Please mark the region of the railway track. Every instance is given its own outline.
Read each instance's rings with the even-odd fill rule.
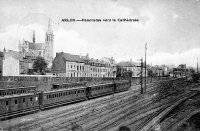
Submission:
[[[129,98],[121,100],[115,101],[114,103],[112,102],[113,103],[107,103],[104,107],[96,109],[97,110],[88,111],[88,113],[82,113],[84,114],[76,117],[74,115],[73,118],[69,118],[69,116],[66,120],[66,117],[63,117],[59,119],[60,120],[56,122],[57,124],[56,123],[55,125],[55,121],[53,125],[50,124],[49,126],[47,125],[46,129],[44,126],[44,130],[56,130],[64,128],[70,128],[71,124],[72,123],[76,123],[82,121],[84,121],[84,119],[89,117],[89,118],[94,120],[95,119],[96,119],[98,114],[103,111],[107,111],[111,112],[115,110],[116,110],[117,106],[120,103],[118,102],[125,103],[127,101],[136,100],[136,98],[137,96],[130,97],[129,95]],[[87,120],[84,122],[88,122],[88,118]],[[133,95],[132,93],[131,95]],[[109,106],[107,105],[109,104]]]
[[[196,95],[195,95],[184,102],[182,103],[174,109],[173,110],[173,111],[166,116],[160,123],[161,124],[159,124],[162,130],[163,131],[171,130],[175,130],[180,127],[176,125],[180,125],[187,120],[190,115],[190,114],[194,112],[200,108],[200,105],[198,104],[200,101],[200,95],[198,94]]]
[[[141,95],[137,96],[139,97],[133,96],[140,93],[140,91],[139,90],[135,91],[131,90],[129,92],[125,92],[117,94],[111,97],[106,96],[106,97],[101,99],[101,100],[90,102],[90,103],[86,105],[82,105],[62,111],[58,113],[55,113],[46,117],[41,118],[31,121],[26,122],[10,127],[9,130],[60,130],[66,130],[64,129],[70,130],[71,128],[71,123],[77,123],[81,125],[85,125],[88,121],[95,121],[95,119],[99,117],[103,117],[107,115],[114,112],[117,114],[118,113],[114,111],[117,110],[121,107],[126,107],[128,102],[132,101],[133,100],[138,100],[143,96]],[[152,83],[147,89],[147,94],[148,92],[150,96],[154,94],[158,91],[156,87],[157,87],[157,83]],[[108,110],[107,114],[103,114],[106,110]],[[159,107],[154,110],[157,110],[161,108],[162,107]],[[123,112],[126,113],[129,108],[127,108],[127,110]],[[94,115],[96,114],[100,114],[102,116]],[[133,105],[132,108],[136,108]],[[141,100],[139,103],[142,104]],[[90,117],[89,119],[87,118]]]
[[[135,131],[139,131],[146,125],[151,121],[154,119],[152,118],[154,118],[160,114],[164,111],[165,111],[166,108],[163,108],[157,112],[153,113],[151,116],[149,116],[145,119],[139,122],[141,123],[137,126],[136,127]],[[196,93],[185,93],[183,94],[179,95],[181,96],[176,96],[178,97],[174,99],[172,98],[169,102],[169,103],[167,107],[170,107],[174,101],[178,101],[179,100],[189,98],[187,97],[193,95]],[[136,125],[133,124],[129,127],[131,127],[131,129]]]
[[[113,117],[113,121],[111,120],[109,120],[109,116],[107,120],[105,119],[104,119],[102,123],[97,125],[94,127],[90,128],[91,131],[93,130],[97,130],[106,131],[111,129],[112,131],[112,128],[118,126],[116,125],[120,125],[120,123],[124,123],[127,119],[128,120],[132,119],[138,116],[139,115],[144,114],[150,110],[150,113],[152,109],[153,110],[155,111],[159,109],[159,110],[164,109],[168,106],[169,106],[172,101],[166,102],[167,103],[162,103],[162,105],[159,104],[154,107],[151,106],[153,106],[152,104],[161,100],[165,98],[165,97],[160,98],[160,96],[158,96],[158,97],[151,101],[146,101],[148,102],[141,103],[138,105],[134,105],[134,109],[130,108],[128,108],[130,109],[125,111],[125,116],[123,113],[119,112],[119,114],[113,114],[111,118]],[[108,123],[106,120],[112,121]],[[89,128],[85,129],[88,130],[88,129]],[[115,115],[115,119],[114,117]],[[120,115],[121,114],[123,115]]]
[[[49,115],[48,117],[42,118],[32,121],[25,122],[14,126],[9,127],[9,130],[30,130],[35,128],[36,127],[41,127],[43,124],[48,123],[56,119],[58,119],[64,115],[66,116],[67,115],[73,116],[73,114],[77,114],[89,109],[99,106],[97,105],[102,105],[107,103],[111,101],[116,101],[114,100],[125,98],[125,96],[129,96],[131,94],[136,94],[140,92],[137,90],[131,90],[130,92],[126,92],[120,93],[110,98],[105,97],[105,99],[103,99],[97,102],[98,101],[95,101],[86,106],[82,106],[68,109],[55,114]],[[155,87],[156,86],[155,82],[154,84],[150,84],[149,88],[147,89],[151,89]]]
[[[108,130],[108,127],[107,129],[103,129],[97,128],[99,129],[89,129],[92,130]],[[112,125],[113,125],[113,123],[109,124]],[[104,121],[106,121],[105,118]],[[176,95],[175,93],[174,95]],[[87,128],[86,130],[88,130]],[[158,108],[159,108],[159,107],[158,106]],[[105,124],[104,123],[104,125],[105,125]]]
[[[88,123],[90,121],[94,122],[95,120],[95,118],[101,119],[102,116],[109,116],[106,120],[106,118],[103,119],[103,123],[104,122],[106,121],[111,119],[113,117],[108,115],[110,114],[108,113],[112,113],[117,112],[114,110],[119,110],[112,107],[113,110],[110,111],[103,114],[102,114],[102,112],[99,113],[99,112],[95,114],[100,114],[100,113],[103,115],[99,115],[97,116],[95,115],[94,120],[92,117],[92,120],[90,115],[90,119],[85,120],[85,122],[82,121],[81,120],[77,121],[75,121],[75,122],[84,127],[84,130],[100,130],[98,129],[94,129],[94,124],[97,128],[97,126],[101,126],[100,125],[99,123],[95,125],[94,123],[89,125],[93,125],[93,128],[89,127],[91,128],[85,128],[85,123],[86,122]],[[64,122],[60,124],[59,122],[59,130],[62,128],[66,128],[64,127],[69,126],[69,124],[63,124],[68,122]],[[128,109],[128,106],[126,106],[132,103],[129,103],[126,105],[122,105],[122,107],[127,107],[127,110],[124,111],[126,114],[130,108],[130,106]],[[117,115],[122,114],[122,112],[121,112],[117,114],[114,114],[114,116],[119,116]],[[133,105],[135,106],[131,106],[135,108],[136,105]],[[106,125],[104,123],[102,125]],[[141,105],[141,102],[140,103]],[[80,121],[82,122],[79,122]],[[55,130],[55,127],[54,128]]]

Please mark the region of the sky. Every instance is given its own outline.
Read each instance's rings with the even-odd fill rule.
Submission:
[[[42,0],[33,0],[0,0],[0,51],[4,48],[18,51],[18,45],[23,39],[25,40],[32,41],[32,36],[33,30],[35,30],[36,36],[36,42],[43,43],[45,40],[45,35],[48,25],[48,21],[50,18],[54,34],[54,55],[58,52],[62,51],[68,53],[80,55],[85,55],[88,53],[91,58],[114,57],[116,62],[133,60],[134,61],[142,57],[144,58],[145,44],[147,42],[147,64],[160,65],[164,64],[169,65],[173,64],[177,66],[180,64],[186,64],[189,66],[196,66],[197,58],[198,56],[200,60],[200,0]],[[63,22],[62,19],[73,19],[77,20],[84,19],[101,19],[101,22],[85,22],[79,21]],[[137,19],[140,21],[124,22],[119,22],[118,19]],[[103,19],[115,19],[116,21],[105,22]]]

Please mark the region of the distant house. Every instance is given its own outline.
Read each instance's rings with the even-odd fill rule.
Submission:
[[[180,64],[177,68],[173,68],[173,76],[177,77],[186,76],[188,71],[188,69],[186,69],[186,64]]]
[[[132,73],[132,77],[139,77],[140,76],[141,68],[142,67],[138,67],[142,65],[140,63],[132,62],[132,60],[129,61],[126,61],[120,62],[116,65],[120,65],[119,66],[127,71],[131,71]],[[145,70],[143,67],[143,76],[145,76]],[[146,71],[146,75],[149,75],[147,73]]]
[[[33,70],[32,68],[33,62],[34,62],[36,58],[32,55],[28,53],[27,52],[23,58],[23,55],[22,54],[16,51],[10,50],[7,51],[7,53],[5,49],[1,56],[0,55],[0,69],[1,71],[1,67],[2,67],[2,75],[5,76],[14,76],[22,74],[27,74],[31,71],[29,70]],[[3,65],[1,66],[1,63]],[[3,57],[1,57],[2,56],[3,54]]]
[[[60,52],[61,53],[56,53],[56,56],[53,61],[52,67],[52,71],[55,75],[59,76],[70,77],[115,77],[116,75],[116,66],[114,63],[113,59],[104,58],[101,60],[91,58],[90,60],[88,53],[86,56],[74,55],[68,53]]]
[[[36,59],[36,56],[35,56],[30,53],[26,53],[25,56],[24,56],[22,61],[20,61],[20,74],[33,74],[33,64]]]
[[[3,64],[3,70],[2,72],[3,76],[18,76],[20,73],[20,61],[24,60],[23,59],[23,58],[18,52],[10,50],[6,51],[8,52],[4,51]]]

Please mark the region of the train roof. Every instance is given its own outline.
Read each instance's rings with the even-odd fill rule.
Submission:
[[[112,84],[113,84],[111,81],[110,83],[106,83],[94,85],[90,85],[86,87],[94,87],[103,85]]]
[[[12,88],[8,88],[0,89],[0,91],[3,90],[12,90],[15,89],[13,90],[19,89],[28,88],[26,89],[31,88],[37,88],[37,86],[30,86],[26,87],[22,87]]]
[[[70,85],[75,84],[84,84],[84,82],[71,82],[67,83],[60,83],[62,84],[57,83],[51,84],[54,85],[62,85],[66,84]]]
[[[55,90],[49,91],[44,92],[44,95],[46,93],[50,93],[59,92],[72,90],[83,89],[88,88],[84,86],[80,86],[82,87],[78,87],[66,88],[67,89],[63,88]]]
[[[0,96],[0,100],[5,99],[13,98],[18,97],[30,96],[31,94],[31,96],[37,94],[38,94],[38,92],[36,93],[32,93],[20,94],[16,94],[10,95]]]

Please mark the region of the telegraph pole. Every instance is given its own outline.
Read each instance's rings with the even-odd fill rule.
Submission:
[[[140,73],[136,75],[140,75],[140,81],[141,89],[141,93],[142,95],[144,91],[143,90],[143,58],[142,58],[138,60],[142,61],[141,62],[141,65],[140,66],[136,66],[136,67],[140,67],[141,69]]]
[[[147,70],[146,67],[146,54],[147,46],[147,42],[145,45],[145,81],[144,85],[145,83],[144,88],[144,92],[146,92],[146,82],[147,78],[146,71]]]
[[[198,72],[198,56],[197,58],[197,74]]]

